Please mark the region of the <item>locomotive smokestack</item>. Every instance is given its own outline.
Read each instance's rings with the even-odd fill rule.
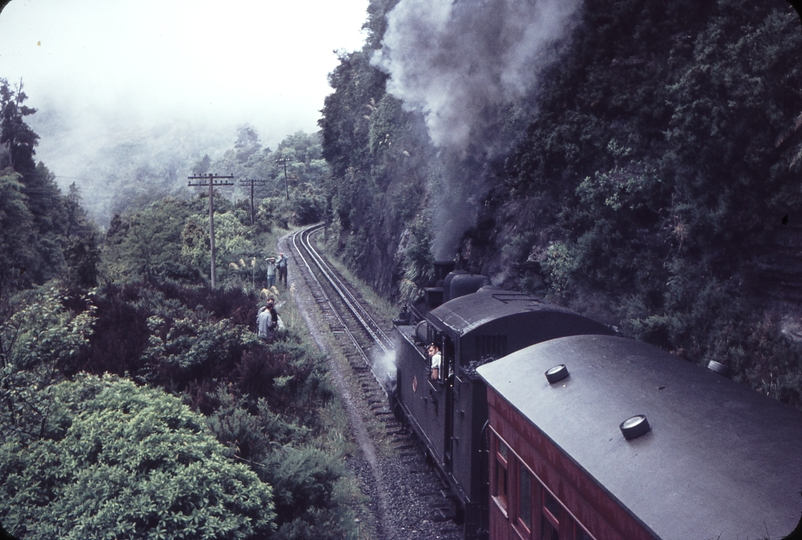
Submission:
[[[445,279],[448,274],[453,271],[455,267],[455,263],[452,261],[441,260],[434,263],[435,282],[435,286],[442,286]]]

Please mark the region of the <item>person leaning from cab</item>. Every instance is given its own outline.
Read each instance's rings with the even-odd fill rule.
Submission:
[[[427,353],[430,359],[431,380],[439,380],[442,367],[442,355],[440,351],[439,346],[431,342],[427,347]]]

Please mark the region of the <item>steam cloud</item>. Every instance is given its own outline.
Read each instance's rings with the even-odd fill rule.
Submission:
[[[536,81],[540,70],[549,62],[549,46],[562,37],[570,25],[582,0],[435,0],[401,0],[388,16],[388,26],[383,42],[383,48],[373,58],[374,64],[389,74],[388,91],[404,101],[405,108],[423,113],[433,143],[439,147],[464,152],[472,138],[478,137],[487,126],[487,113],[498,106],[523,96]]]
[[[372,370],[378,381],[382,384],[385,389],[394,388],[396,381],[397,367],[396,358],[396,354],[393,349],[383,353],[379,352],[375,353],[372,359]]]
[[[542,70],[556,59],[555,46],[574,24],[581,0],[401,0],[387,16],[388,25],[381,48],[371,61],[389,75],[387,90],[402,101],[406,110],[423,114],[431,141],[440,151],[443,186],[433,186],[434,205],[433,228],[436,232],[432,248],[436,260],[452,259],[464,232],[474,225],[477,209],[487,188],[483,174],[488,160],[507,148],[515,134],[508,117],[512,104],[524,97],[528,102]]]

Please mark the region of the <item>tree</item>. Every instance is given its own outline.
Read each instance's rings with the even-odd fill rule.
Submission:
[[[203,175],[208,173],[211,163],[211,159],[208,154],[205,154],[201,160],[193,167],[192,172],[193,175],[198,176]]]
[[[64,198],[65,214],[66,221],[64,225],[65,229],[64,234],[68,237],[75,236],[84,236],[88,234],[92,228],[88,220],[86,211],[82,205],[82,198],[78,187],[75,182],[71,182],[68,193]]]
[[[8,292],[30,284],[34,274],[33,269],[36,259],[36,254],[34,250],[35,240],[35,231],[33,227],[33,217],[26,204],[26,198],[22,192],[23,187],[19,180],[20,175],[6,170],[6,174],[0,173],[0,301],[4,300]]]
[[[108,279],[119,282],[134,281],[139,279],[152,280],[159,276],[171,277],[177,279],[197,279],[198,275],[195,270],[187,266],[187,262],[182,255],[182,235],[189,217],[203,212],[202,207],[196,202],[167,197],[151,204],[140,210],[127,215],[114,217],[107,232],[103,250],[103,270]]]
[[[216,267],[221,270],[221,279],[224,283],[228,278],[240,281],[235,268],[235,273],[227,272],[230,263],[252,257],[258,250],[251,240],[250,230],[237,217],[234,212],[223,212],[215,214],[215,225]],[[181,254],[196,269],[204,275],[210,266],[209,229],[209,218],[195,215],[188,218],[181,234],[182,241]]]
[[[0,79],[0,140],[0,144],[5,145],[8,150],[9,166],[24,174],[31,172],[35,169],[35,163],[33,157],[35,153],[35,147],[38,143],[39,136],[25,123],[24,118],[35,113],[36,109],[28,107],[23,103],[29,98],[23,91],[23,84],[21,80],[14,91],[10,88],[7,79]]]
[[[11,440],[24,443],[42,437],[50,409],[50,400],[40,390],[63,379],[63,368],[73,360],[87,343],[96,320],[92,296],[77,297],[75,309],[67,308],[63,302],[66,291],[54,286],[39,290],[27,291],[21,294],[16,303],[18,310],[0,325],[0,402],[0,442]]]
[[[33,218],[34,235],[29,250],[35,255],[27,269],[29,283],[41,283],[57,275],[64,266],[62,251],[65,244],[65,202],[52,174],[41,162],[36,164],[34,160],[35,150],[39,137],[25,122],[25,118],[35,113],[37,110],[24,105],[27,98],[21,81],[13,91],[5,79],[0,79],[0,143],[6,151],[0,157],[0,167],[19,173],[17,179],[21,185],[21,191],[25,196],[24,203]]]
[[[82,289],[92,288],[96,286],[98,282],[98,268],[101,258],[95,235],[92,233],[86,237],[76,236],[70,239],[70,242],[64,252],[65,259],[67,264],[67,280],[70,284]]]

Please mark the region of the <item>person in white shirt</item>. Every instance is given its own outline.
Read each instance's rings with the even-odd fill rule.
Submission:
[[[276,272],[277,268],[275,258],[271,257],[266,259],[267,265],[267,274],[266,272],[267,287],[268,289],[274,286],[275,282]]]
[[[431,375],[431,379],[436,380],[440,380],[440,374],[442,367],[442,355],[439,348],[436,344],[432,343],[427,347],[427,351],[430,358]]]

